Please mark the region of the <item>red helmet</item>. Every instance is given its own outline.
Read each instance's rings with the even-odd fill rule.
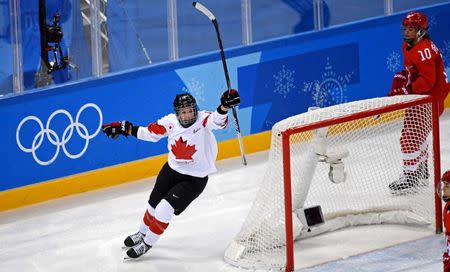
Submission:
[[[450,170],[446,171],[443,175],[441,180],[445,182],[446,182],[450,183]]]
[[[425,30],[428,28],[427,16],[423,13],[419,12],[409,12],[403,20],[402,23],[403,26],[405,26],[417,28]]]
[[[443,174],[443,175],[438,185],[437,190],[438,195],[446,202],[450,202],[450,169]]]

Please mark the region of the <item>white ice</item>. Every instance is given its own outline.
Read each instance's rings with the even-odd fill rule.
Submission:
[[[50,272],[55,271],[128,271],[132,272],[147,271],[247,271],[231,266],[223,261],[224,250],[242,225],[266,168],[267,151],[248,156],[248,166],[242,166],[239,157],[218,162],[218,172],[210,176],[209,182],[204,192],[182,215],[173,218],[169,227],[158,242],[147,254],[136,260],[123,262],[122,242],[126,236],[137,231],[149,194],[154,183],[154,178],[148,179],[51,201],[11,211],[0,213],[0,271]],[[309,272],[328,271],[442,271],[442,254],[445,249],[444,237],[418,227],[392,226],[365,226],[346,229],[296,242],[296,270]],[[446,110],[440,121],[442,171],[450,169],[450,110]]]

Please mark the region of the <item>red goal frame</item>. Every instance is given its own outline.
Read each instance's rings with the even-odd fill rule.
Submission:
[[[442,233],[442,202],[436,191],[440,178],[441,165],[440,164],[440,151],[439,128],[439,120],[438,105],[437,101],[430,96],[425,96],[406,102],[401,102],[396,104],[339,117],[290,128],[282,132],[282,143],[283,171],[284,191],[286,246],[286,272],[294,271],[294,258],[292,216],[292,201],[290,155],[290,137],[295,134],[324,127],[368,117],[379,115],[384,113],[408,108],[414,106],[430,103],[432,104],[432,125],[433,141],[434,163],[435,204],[436,216],[436,234]]]

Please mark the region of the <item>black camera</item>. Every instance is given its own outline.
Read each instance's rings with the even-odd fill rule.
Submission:
[[[59,25],[60,19],[60,15],[61,14],[57,13],[53,16],[53,21],[52,25],[48,25],[47,28],[47,41],[49,42],[56,43],[60,43],[63,37],[63,34],[61,26]]]
[[[39,20],[41,61],[39,70],[36,73],[36,80],[35,78],[36,87],[46,86],[51,85],[53,78],[49,75],[55,71],[66,69],[70,62],[68,56],[64,54],[61,43],[63,40],[63,31],[60,23],[61,19],[61,16],[59,12],[54,13],[53,18],[50,24],[48,23],[46,11],[46,0],[39,0]]]

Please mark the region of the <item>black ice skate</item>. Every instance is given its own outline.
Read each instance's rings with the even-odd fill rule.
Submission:
[[[418,168],[416,172],[407,172],[402,175],[399,179],[389,184],[389,187],[393,195],[404,195],[417,193],[420,189],[428,185],[428,181],[429,175],[428,168],[426,163],[421,163]]]
[[[130,258],[134,259],[139,257],[146,253],[146,252],[152,247],[148,245],[143,241],[141,241],[141,242],[134,246],[129,249],[128,250],[126,253],[125,259],[130,259]]]
[[[124,245],[127,247],[132,247],[138,244],[144,240],[142,239],[146,236],[145,235],[138,231],[138,232],[127,237],[126,238],[124,241]]]

